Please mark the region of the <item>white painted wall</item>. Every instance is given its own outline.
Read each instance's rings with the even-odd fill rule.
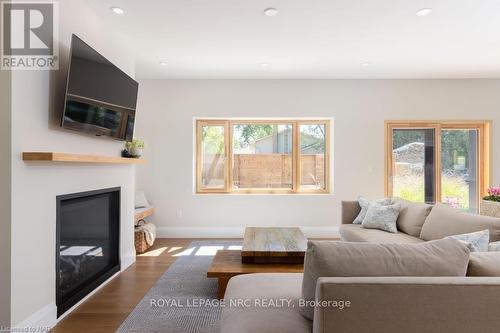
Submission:
[[[69,48],[72,33],[76,34],[91,45],[128,74],[134,77],[135,63],[127,39],[112,29],[88,7],[84,0],[60,0],[60,46],[61,70],[57,72],[43,71],[16,71],[12,76],[12,188],[12,213],[11,317],[12,325],[52,325],[55,320],[55,273],[56,195],[120,186],[122,190],[121,203],[121,247],[122,269],[136,260],[133,239],[133,205],[135,186],[135,167],[126,165],[61,165],[22,162],[21,155],[22,151],[54,151],[97,154],[118,156],[122,147],[122,143],[109,140],[81,135],[59,129],[58,124],[63,106],[63,97]]]
[[[500,155],[499,151],[500,133],[495,127],[500,121],[500,80],[264,80],[142,80],[140,86],[136,135],[147,142],[146,156],[151,162],[138,170],[137,186],[146,192],[157,208],[153,220],[159,228],[161,236],[240,236],[244,226],[305,226],[307,234],[322,236],[340,224],[340,200],[354,199],[360,194],[375,198],[384,195],[384,119],[493,119],[493,182],[500,184]],[[334,117],[334,179],[334,195],[193,195],[193,117]]]
[[[10,71],[0,70],[0,167],[0,264],[0,324],[7,327],[10,326],[10,256],[11,249],[10,245],[11,209],[11,78]]]

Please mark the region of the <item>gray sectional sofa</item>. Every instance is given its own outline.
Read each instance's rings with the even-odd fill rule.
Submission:
[[[435,206],[418,203],[414,203],[398,198],[394,198],[394,201],[401,204],[401,210],[397,221],[398,233],[391,233],[375,229],[365,229],[359,224],[352,223],[362,210],[357,201],[346,201],[342,202],[342,224],[338,229],[343,241],[358,242],[401,243],[419,243],[427,241],[439,239],[449,236],[473,232],[488,229],[490,230],[490,242],[500,241],[500,219],[472,214],[463,213],[444,205],[440,204]]]
[[[381,332],[387,333],[414,332],[437,332],[441,333],[472,332],[500,332],[500,252],[470,253],[467,276],[415,277],[411,276],[381,277],[376,276],[362,277],[321,277],[317,280],[315,294],[316,301],[348,300],[352,306],[339,311],[339,307],[314,307],[314,321],[307,320],[298,309],[302,298],[302,274],[253,274],[236,276],[230,280],[225,294],[226,304],[233,300],[290,300],[288,304],[267,306],[251,301],[245,306],[226,306],[222,312],[222,333],[272,333]],[[358,202],[343,202],[341,233],[342,241],[355,242],[418,244],[452,235],[490,229],[491,241],[500,241],[500,220],[460,213],[443,206],[429,206],[401,201],[402,210],[398,220],[398,233],[394,234],[374,229],[365,229],[352,223],[360,210]],[[351,264],[356,266],[356,260],[352,259]]]

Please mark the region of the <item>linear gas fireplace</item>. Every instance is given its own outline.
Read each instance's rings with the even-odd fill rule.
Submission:
[[[120,270],[119,242],[120,230],[120,188],[107,189],[59,196],[57,198],[56,270],[56,300],[58,317],[70,308],[114,274]]]

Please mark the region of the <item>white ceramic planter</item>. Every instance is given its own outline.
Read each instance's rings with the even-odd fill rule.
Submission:
[[[131,148],[129,152],[132,156],[137,157],[137,158],[142,156],[143,150],[142,148],[138,148],[135,147]]]
[[[500,217],[500,202],[490,201],[486,200],[482,200],[481,203],[481,207],[480,212],[481,210],[481,215],[488,216],[496,217]]]

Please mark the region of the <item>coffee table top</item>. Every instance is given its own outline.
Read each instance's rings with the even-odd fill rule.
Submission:
[[[230,277],[241,274],[260,273],[303,273],[303,264],[243,264],[241,261],[241,251],[237,250],[218,250],[207,273],[207,277]]]
[[[304,256],[307,248],[307,240],[299,228],[275,228],[247,227],[245,230],[244,239],[241,253],[242,257],[246,257],[267,256],[271,257],[294,256]]]

